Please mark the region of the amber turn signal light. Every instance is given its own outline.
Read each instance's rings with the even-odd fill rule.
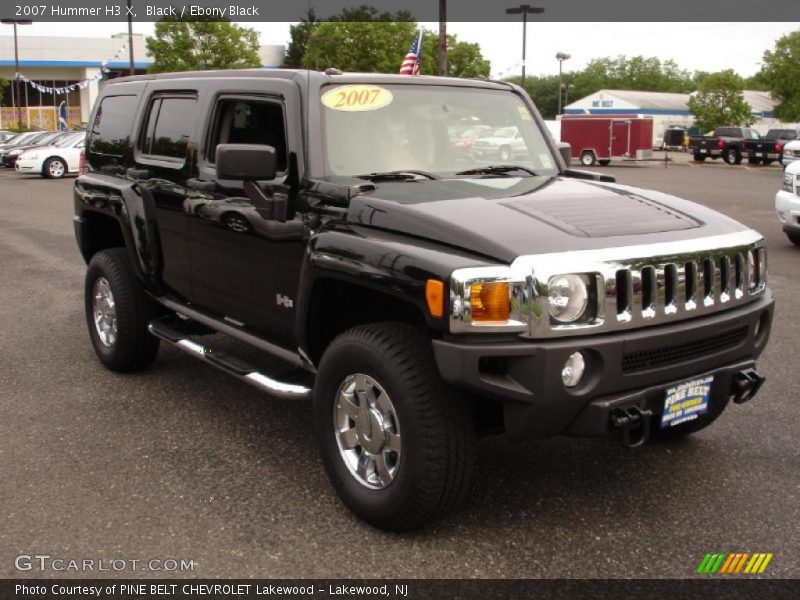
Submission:
[[[432,317],[442,317],[444,310],[444,285],[442,281],[431,279],[426,280],[426,298],[428,309]]]
[[[510,315],[509,284],[505,282],[490,282],[488,283],[472,283],[470,290],[470,303],[472,322],[504,322],[508,320]]]

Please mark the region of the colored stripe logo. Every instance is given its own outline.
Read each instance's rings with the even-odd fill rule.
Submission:
[[[751,553],[742,552],[738,553],[706,553],[696,571],[699,574],[763,574],[767,566],[773,557],[773,553]]]

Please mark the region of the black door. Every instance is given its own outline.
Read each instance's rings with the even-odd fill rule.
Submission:
[[[198,305],[237,325],[288,348],[294,348],[295,306],[306,235],[303,214],[290,212],[285,222],[269,218],[263,207],[249,197],[240,181],[218,179],[215,170],[215,151],[218,144],[255,144],[272,146],[276,149],[277,173],[273,180],[256,182],[267,196],[284,196],[290,200],[296,192],[298,176],[298,152],[301,147],[299,121],[290,108],[299,106],[299,96],[288,81],[273,82],[266,79],[258,93],[219,92],[211,104],[198,164],[199,181],[191,182],[194,187],[205,192],[204,196],[196,195],[186,201],[191,243],[193,295]]]

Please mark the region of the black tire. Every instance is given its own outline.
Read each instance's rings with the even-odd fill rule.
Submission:
[[[766,158],[763,158],[762,161],[762,165],[763,163],[766,167],[767,166],[771,165],[774,161],[774,160]]]
[[[764,161],[760,158],[748,158],[748,164],[753,165],[759,165]]]
[[[724,150],[723,157],[725,162],[730,165],[737,165],[741,163],[742,159],[741,154],[738,148],[734,147],[729,147]]]
[[[502,146],[499,150],[499,158],[501,162],[507,162],[511,160],[512,156],[511,148],[508,146]]]
[[[42,175],[46,178],[62,178],[66,175],[67,169],[66,163],[60,157],[50,157],[43,163]],[[56,167],[60,165],[60,170]]]
[[[650,437],[652,441],[665,442],[680,439],[704,429],[712,424],[724,411],[730,401],[729,397],[724,396],[720,398],[714,398],[710,403],[708,412],[691,421],[684,423],[665,429],[661,429],[660,424],[660,416],[656,418],[652,421]]]
[[[394,531],[406,531],[421,527],[450,512],[459,505],[469,490],[475,455],[475,426],[472,413],[467,403],[441,381],[436,368],[430,342],[420,331],[401,323],[377,323],[353,328],[338,336],[326,350],[318,369],[313,400],[315,431],[324,466],[332,486],[347,506],[359,517],[378,528]],[[361,373],[378,382],[391,399],[396,412],[402,447],[394,478],[381,489],[372,489],[360,481],[345,462],[334,432],[334,410],[339,392],[349,376]],[[357,444],[355,450],[360,455],[366,450]]]
[[[154,302],[146,296],[142,285],[131,268],[126,249],[122,248],[112,248],[96,253],[90,261],[85,280],[85,314],[92,344],[99,359],[109,370],[121,372],[130,372],[144,369],[152,363],[158,352],[159,340],[147,332],[147,324],[157,315],[157,308]],[[116,316],[116,337],[111,343],[104,343],[95,323],[94,312],[94,304],[95,284],[102,279],[106,281],[113,296],[114,308]]]
[[[596,158],[594,153],[590,151],[584,151],[580,156],[580,161],[583,166],[592,166],[596,163]]]
[[[703,162],[706,160],[707,156],[705,155],[694,153],[693,156],[693,160],[696,162]]]
[[[787,236],[790,241],[795,245],[796,245],[800,246],[800,234],[788,234],[787,232]]]
[[[612,161],[608,159],[598,160],[599,165],[604,166],[608,166],[611,162]]]

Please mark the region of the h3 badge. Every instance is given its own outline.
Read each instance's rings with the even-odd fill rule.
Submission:
[[[293,308],[293,300],[289,297],[283,294],[277,293],[276,296],[276,304],[285,308]]]

